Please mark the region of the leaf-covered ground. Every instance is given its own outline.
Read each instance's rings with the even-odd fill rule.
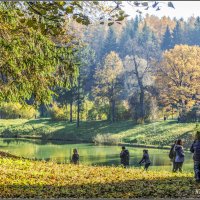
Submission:
[[[50,162],[43,162],[6,158],[0,158],[0,197],[3,198],[25,197],[46,198],[57,197],[94,198],[98,197],[111,198],[123,198],[146,197],[161,197],[159,198],[168,197],[200,197],[197,193],[196,189],[200,189],[200,184],[195,183],[192,173],[179,173],[175,174],[167,171],[152,171],[146,172],[140,169],[127,169],[116,167],[103,167],[85,166],[81,165],[77,166],[71,165],[57,164]]]

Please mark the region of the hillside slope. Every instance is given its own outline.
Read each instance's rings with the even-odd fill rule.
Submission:
[[[124,142],[129,143],[144,144],[164,146],[171,144],[175,139],[180,138],[185,139],[185,141],[191,143],[193,130],[196,128],[197,124],[195,123],[178,123],[175,121],[163,121],[141,125],[134,125],[131,121],[127,121],[117,122],[113,124],[105,121],[99,121],[81,122],[81,127],[77,129],[75,123],[70,124],[69,122],[53,122],[49,119],[23,120],[24,119],[8,120],[4,120],[0,119],[0,134],[5,137],[21,137],[25,136],[32,137],[41,137],[45,139],[53,139],[72,140],[82,142],[92,142],[94,137],[101,142],[102,137],[104,141],[107,139],[111,142]]]

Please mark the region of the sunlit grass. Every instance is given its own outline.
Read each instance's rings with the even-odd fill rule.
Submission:
[[[163,121],[156,122],[143,125],[136,125],[131,121],[123,121],[111,124],[111,123],[104,121],[95,121],[81,122],[81,126],[77,130],[75,122],[71,124],[68,122],[63,121],[61,122],[54,122],[49,119],[23,120],[24,119],[8,120],[4,120],[0,119],[0,134],[8,137],[17,136],[30,136],[41,137],[47,139],[57,139],[79,141],[92,142],[94,137],[97,135],[111,135],[113,140],[125,142],[129,143],[146,144],[153,145],[168,146],[173,141],[179,137],[188,140],[190,140],[192,136],[192,133],[196,126],[196,123],[177,123],[176,121],[170,120],[165,122]]]

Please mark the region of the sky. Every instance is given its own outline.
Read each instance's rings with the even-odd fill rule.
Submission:
[[[170,8],[167,5],[167,1],[162,1],[160,5],[161,5],[161,9],[160,11],[156,11],[153,9],[148,10],[148,12],[144,11],[143,10],[143,14],[144,16],[146,12],[147,13],[158,16],[158,17],[167,16],[172,17],[170,18],[176,17],[177,19],[184,18],[186,21],[188,17],[192,16],[197,17],[195,16],[200,16],[200,1],[172,1],[173,4],[175,8],[176,9]],[[132,18],[133,17],[138,13],[136,12],[137,8],[130,7],[127,2],[123,2],[124,8],[124,9],[128,15],[129,14]]]

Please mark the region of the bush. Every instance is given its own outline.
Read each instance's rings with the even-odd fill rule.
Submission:
[[[131,112],[127,101],[123,101],[119,103],[118,102],[116,109],[116,119],[119,120],[127,120],[131,119]]]
[[[12,119],[21,118],[28,119],[35,118],[36,115],[38,115],[38,113],[36,109],[32,106],[28,105],[21,105],[20,103],[16,103],[10,102],[9,103],[5,102],[3,104],[2,102],[0,108],[1,118],[6,119]]]
[[[94,103],[90,110],[88,110],[88,119],[91,120],[106,120],[108,119],[109,111],[109,105],[107,104]]]
[[[80,115],[81,116],[81,120],[86,120],[91,119],[91,120],[95,119],[95,114],[94,116],[93,110],[95,113],[94,107],[94,103],[92,101],[86,100],[82,103],[82,107]]]
[[[51,119],[54,121],[62,121],[67,120],[67,111],[65,106],[61,107],[60,107],[56,104],[54,103],[52,107],[49,112],[50,114]]]
[[[98,134],[93,138],[93,142],[96,144],[117,144],[121,142],[119,139],[119,138],[112,136],[114,135],[108,134]]]
[[[184,109],[181,114],[180,117],[180,121],[183,122],[195,122],[200,121],[200,106],[194,106],[188,110]]]

